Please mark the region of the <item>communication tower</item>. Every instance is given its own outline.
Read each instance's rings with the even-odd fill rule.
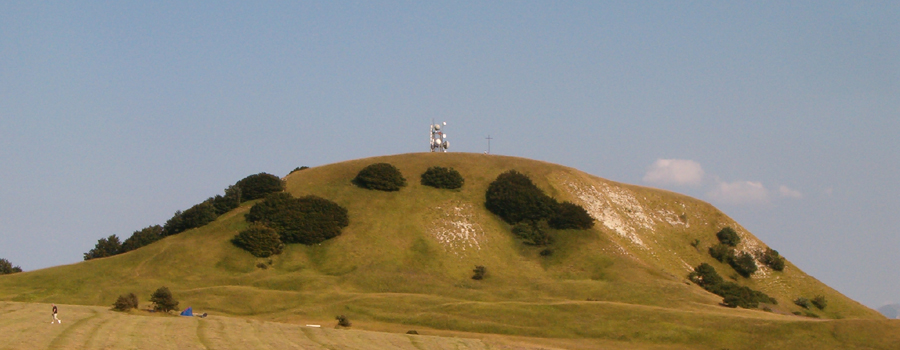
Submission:
[[[449,141],[447,141],[447,136],[442,130],[442,126],[446,126],[446,122],[436,123],[432,122],[430,133],[430,146],[431,152],[446,152],[449,147]]]

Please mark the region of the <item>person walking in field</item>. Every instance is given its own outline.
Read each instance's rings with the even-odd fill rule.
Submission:
[[[51,324],[53,324],[55,322],[61,324],[61,320],[59,320],[57,315],[58,313],[58,309],[56,305],[54,304],[52,304],[52,317]]]

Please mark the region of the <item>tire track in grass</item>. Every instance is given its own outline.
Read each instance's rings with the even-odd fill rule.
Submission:
[[[302,331],[302,326],[296,326],[284,324],[278,324],[277,327],[283,338],[289,340],[297,349],[314,350],[324,349],[318,344],[310,340]],[[300,331],[298,332],[289,332],[287,331]],[[300,340],[300,343],[296,342]]]
[[[117,330],[113,329],[106,332],[100,332],[100,330],[104,328],[112,321],[116,318],[118,318],[117,315],[98,313],[98,322],[92,322],[95,324],[85,336],[87,337],[84,342],[79,348],[86,349],[102,349],[109,348],[109,342],[115,342],[114,338],[117,334]],[[100,339],[105,337],[105,341]]]
[[[197,324],[196,333],[201,345],[207,350],[211,348],[211,344],[210,340],[208,336],[210,326],[206,320],[201,319]]]
[[[319,340],[321,338],[320,335],[316,334],[316,330],[304,327],[301,330],[307,338],[311,341],[316,343],[320,346],[325,349],[334,350],[339,350],[334,347]]]
[[[79,319],[63,330],[58,336],[54,337],[48,346],[51,349],[68,348],[66,341],[74,336],[79,335],[78,331],[82,328],[89,326],[93,319],[99,317],[100,315],[97,311],[91,309],[92,315],[84,318]],[[79,348],[85,348],[83,346]]]

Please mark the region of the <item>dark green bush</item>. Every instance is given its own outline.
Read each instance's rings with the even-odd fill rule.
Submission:
[[[355,185],[368,189],[384,191],[399,191],[402,187],[406,186],[406,180],[397,168],[390,164],[386,163],[376,163],[363,168],[352,181]]]
[[[99,239],[95,247],[88,252],[84,254],[84,260],[106,257],[115,255],[120,253],[122,245],[119,239],[116,235],[112,235],[107,238],[103,238]]]
[[[748,277],[758,270],[754,257],[750,254],[743,252],[735,256],[732,256],[728,261],[729,265],[731,265],[740,276]]]
[[[295,172],[301,171],[310,168],[307,166],[300,166],[302,167],[298,167],[292,170],[288,175],[293,174]]]
[[[720,284],[724,282],[723,278],[722,278],[710,264],[702,263],[692,271],[688,276],[691,281],[705,289],[710,286]]]
[[[785,259],[780,256],[778,252],[770,248],[766,248],[765,252],[759,253],[760,262],[776,271],[783,271],[785,264]]]
[[[266,173],[258,173],[260,174],[251,175],[246,177],[235,184],[240,190],[242,202],[266,197],[269,194],[283,191],[285,184],[279,177]]]
[[[421,184],[437,188],[448,189],[456,189],[461,188],[464,184],[464,180],[458,171],[452,168],[448,168],[433,166],[426,170],[421,177]]]
[[[272,255],[280,254],[284,245],[281,240],[277,232],[273,229],[261,224],[255,224],[236,235],[232,240],[233,244],[249,252],[256,257],[268,257]]]
[[[566,201],[564,201],[556,206],[554,214],[551,217],[548,223],[551,228],[558,229],[589,229],[594,226],[594,221],[584,208],[579,205]]]
[[[122,253],[134,250],[141,247],[148,245],[162,238],[163,227],[159,225],[153,225],[145,228],[139,231],[134,231],[132,235],[122,243],[120,251]]]
[[[776,300],[761,292],[753,290],[745,286],[741,286],[733,282],[725,282],[713,267],[703,262],[693,270],[688,276],[690,280],[710,292],[723,297],[723,305],[730,307],[755,308],[762,302],[777,304]]]
[[[473,270],[474,274],[471,279],[478,280],[482,280],[484,277],[486,273],[486,269],[484,266],[480,265],[476,265],[474,269]]]
[[[183,212],[177,210],[172,218],[167,221],[163,227],[163,236],[171,236],[195,228],[203,226],[213,221],[217,218],[216,210],[211,200],[207,200],[202,203],[193,206]]]
[[[167,312],[171,310],[176,310],[178,306],[179,302],[175,300],[170,290],[166,287],[162,287],[158,289],[151,295],[150,300],[154,305],[154,310],[162,312]]]
[[[512,232],[526,244],[528,245],[541,246],[545,246],[552,243],[553,239],[550,233],[550,228],[546,221],[543,220],[539,221],[523,221],[516,224],[512,227]]]
[[[226,188],[224,196],[218,195],[207,200],[211,201],[217,216],[224,214],[240,206],[242,199],[242,191],[237,185],[233,185]]]
[[[716,245],[709,248],[709,252],[710,256],[721,262],[727,262],[731,260],[734,255],[734,250],[727,245],[721,243]]]
[[[10,261],[4,258],[0,258],[0,275],[7,274],[22,272],[22,269],[18,266],[13,266]]]
[[[554,215],[557,203],[536,186],[527,176],[514,170],[510,170],[499,175],[487,188],[485,204],[486,208],[509,224],[515,224],[526,220],[535,222],[548,219]]]
[[[117,311],[126,311],[130,309],[134,309],[138,308],[138,301],[137,297],[134,293],[130,293],[127,295],[120,295],[116,301],[113,305],[113,309]]]
[[[351,323],[349,319],[345,316],[344,315],[340,315],[335,317],[338,322],[338,326],[346,328],[351,327]]]
[[[738,245],[741,240],[737,233],[730,227],[725,227],[719,231],[716,235],[720,242],[729,246],[734,247]]]
[[[821,310],[825,310],[824,309],[827,305],[827,301],[825,297],[821,295],[817,295],[811,300],[810,301],[814,306]]]
[[[258,222],[275,229],[284,243],[291,243],[314,244],[340,235],[342,228],[348,226],[349,222],[347,210],[336,203],[326,199],[312,195],[294,199],[289,193],[272,193],[264,200],[254,205],[246,216],[248,222]]]
[[[809,299],[803,297],[799,297],[793,301],[795,305],[797,305],[804,308],[805,309],[809,309],[811,304],[809,300]]]

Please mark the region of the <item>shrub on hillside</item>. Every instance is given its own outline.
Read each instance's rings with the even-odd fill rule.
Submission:
[[[310,168],[307,166],[300,166],[302,167],[297,167],[291,171],[288,175],[293,174],[295,172],[301,171]]]
[[[88,252],[84,254],[84,260],[106,257],[119,254],[122,245],[119,239],[115,234],[108,237],[99,239],[95,247]]]
[[[163,227],[163,236],[169,236],[176,234],[195,228],[203,226],[215,220],[217,216],[215,208],[211,200],[207,200],[188,209],[183,212],[177,210],[172,218],[167,221]]]
[[[352,182],[358,186],[369,189],[384,191],[399,191],[402,187],[406,186],[406,180],[398,169],[389,163],[376,163],[365,167],[359,172]]]
[[[268,257],[272,255],[280,254],[284,245],[281,240],[277,232],[273,229],[261,224],[255,224],[236,235],[232,240],[233,244],[249,252],[256,257]]]
[[[336,318],[338,322],[338,326],[347,328],[352,326],[351,325],[350,319],[343,315],[336,316]]]
[[[163,227],[159,225],[154,225],[145,228],[139,231],[134,231],[132,235],[122,243],[120,253],[131,251],[150,244],[162,238]]]
[[[134,293],[130,293],[127,295],[120,295],[116,301],[113,305],[113,309],[117,311],[126,311],[130,309],[134,309],[138,308],[138,301],[137,297]]]
[[[809,300],[810,299],[808,299],[804,297],[799,297],[793,301],[795,305],[797,305],[804,308],[805,309],[809,309],[811,304]]]
[[[783,271],[785,264],[785,259],[780,256],[778,252],[770,248],[766,248],[765,252],[758,253],[760,262],[776,271]]]
[[[556,206],[555,201],[534,185],[530,178],[525,175],[514,170],[510,170],[499,175],[487,188],[485,204],[486,208],[509,224],[515,224],[526,220],[535,222],[548,219],[554,215]]]
[[[720,242],[723,244],[733,247],[737,246],[741,240],[737,233],[730,227],[725,227],[719,231],[716,235]]]
[[[827,301],[825,297],[821,295],[816,295],[810,302],[816,307],[821,310],[825,310],[824,309],[827,305]]]
[[[764,302],[777,304],[776,300],[761,292],[753,290],[748,287],[739,285],[733,282],[725,282],[713,267],[703,262],[693,270],[688,276],[691,281],[708,291],[723,297],[723,305],[730,307],[757,308],[760,302]]]
[[[272,193],[266,199],[254,205],[246,216],[248,222],[258,222],[275,229],[283,243],[291,243],[314,244],[340,235],[342,228],[348,226],[349,222],[347,210],[336,203],[323,198],[311,195],[299,198],[293,198],[289,193]]]
[[[464,179],[459,172],[452,168],[447,168],[436,166],[434,166],[427,169],[421,176],[421,184],[437,188],[448,189],[457,189],[462,187],[464,183]]]
[[[471,279],[478,280],[482,280],[484,277],[486,273],[486,267],[477,264],[473,270],[474,274]]]
[[[579,205],[565,201],[556,206],[555,210],[548,223],[551,228],[558,229],[589,229],[594,226],[594,221],[584,208]]]
[[[540,221],[523,221],[514,225],[512,229],[513,234],[522,240],[526,245],[543,246],[551,244],[553,239],[550,233],[550,227],[544,219]]]
[[[756,264],[754,257],[750,254],[745,252],[743,252],[735,256],[732,256],[728,261],[729,265],[731,265],[740,276],[748,277],[757,271],[758,267]]]
[[[277,176],[266,173],[258,173],[260,174],[251,175],[246,177],[235,184],[240,190],[242,202],[266,197],[270,193],[280,192],[284,190],[285,186],[284,182],[279,178]]]
[[[7,274],[22,272],[22,269],[18,266],[13,266],[11,262],[4,258],[0,258],[0,275]]]
[[[171,310],[176,310],[179,303],[178,301],[174,299],[173,295],[167,287],[162,287],[158,289],[151,295],[150,300],[154,305],[154,310],[161,312],[167,312]]]
[[[734,250],[729,246],[721,243],[716,245],[709,248],[709,252],[710,256],[714,258],[720,262],[729,262],[734,255]]]
[[[218,216],[226,213],[240,206],[242,195],[241,189],[236,185],[232,185],[225,189],[225,196],[217,195],[212,198],[208,199],[212,204],[216,215]]]

